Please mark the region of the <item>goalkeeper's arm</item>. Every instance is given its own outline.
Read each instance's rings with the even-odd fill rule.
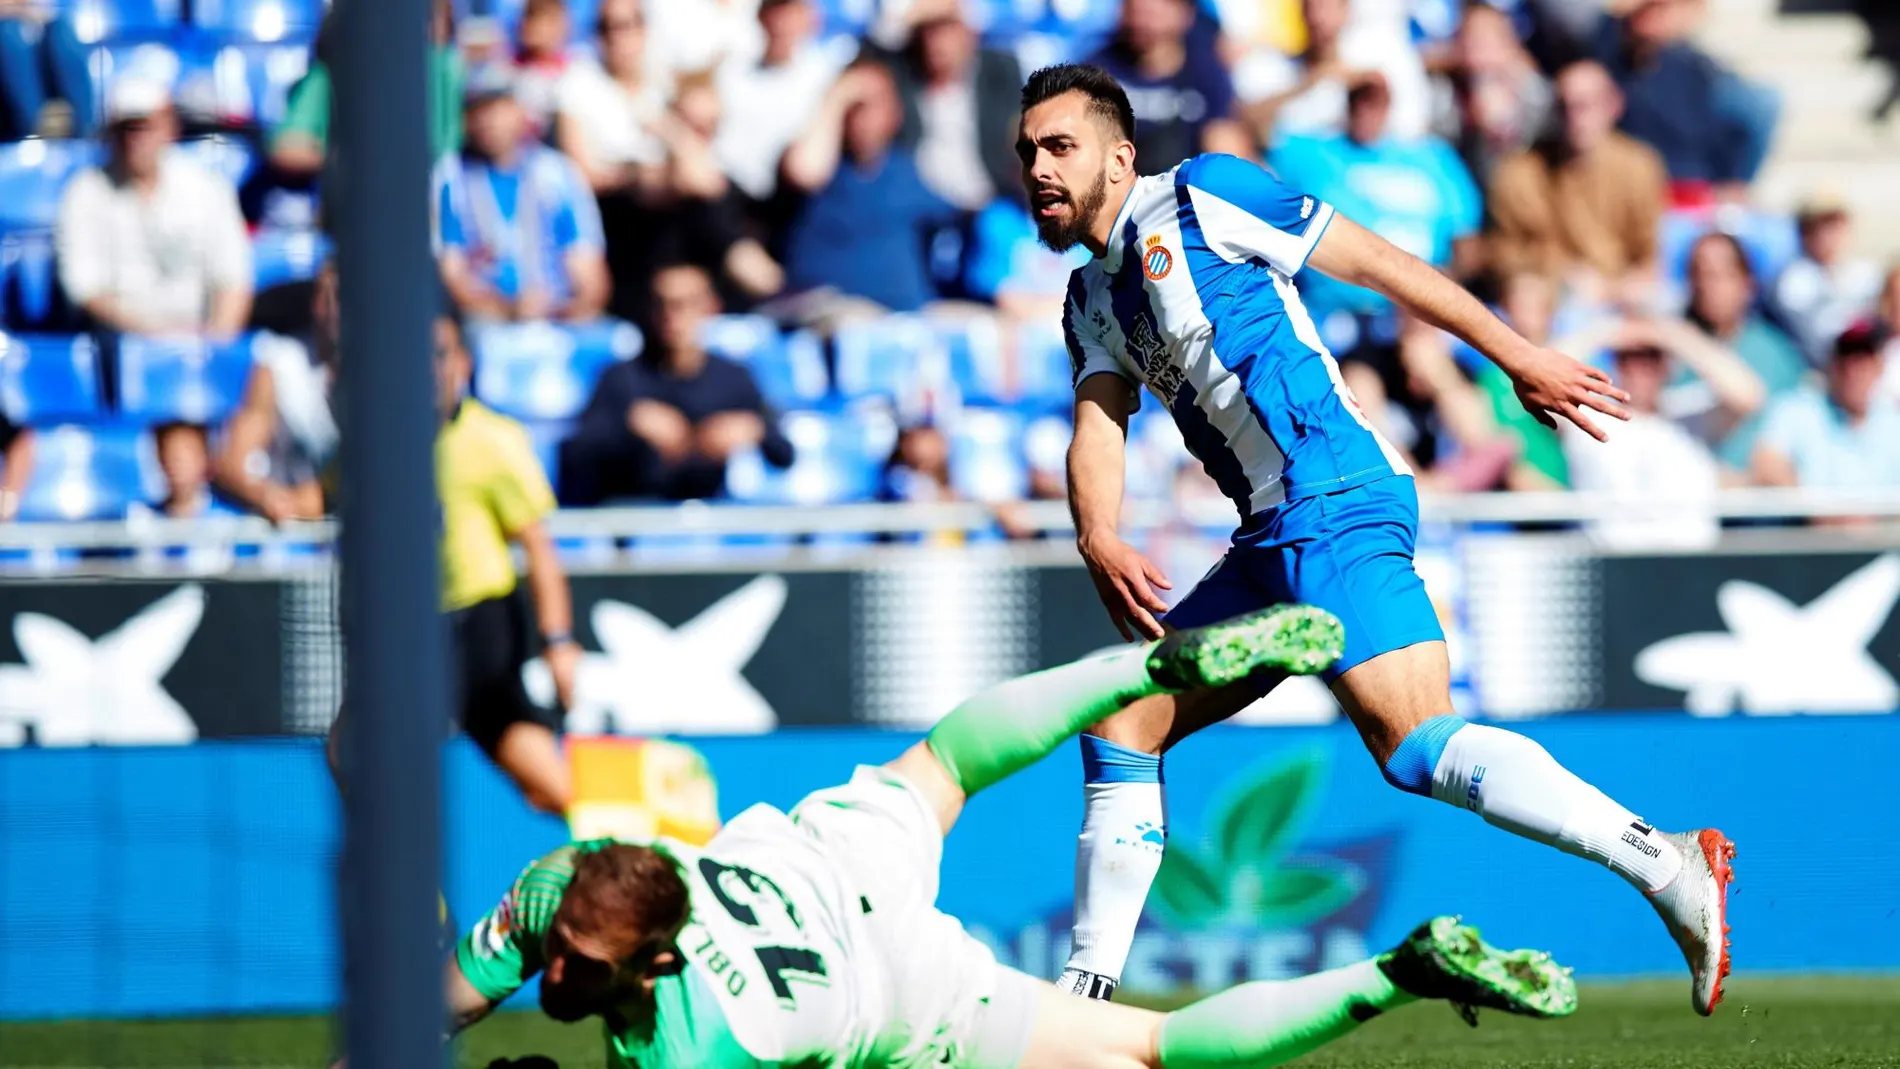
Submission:
[[[445,1002],[447,1009],[447,1036],[451,1037],[480,1020],[491,1012],[496,1003],[476,989],[463,972],[458,962],[452,958],[445,965]]]

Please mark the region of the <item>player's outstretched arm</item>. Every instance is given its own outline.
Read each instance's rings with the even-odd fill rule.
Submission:
[[[1335,279],[1381,292],[1425,321],[1462,338],[1511,376],[1524,408],[1548,426],[1560,416],[1601,441],[1606,436],[1583,410],[1591,409],[1618,419],[1629,419],[1621,405],[1629,396],[1612,384],[1607,374],[1558,352],[1536,346],[1505,325],[1465,289],[1430,266],[1341,215],[1336,215],[1306,262]]]

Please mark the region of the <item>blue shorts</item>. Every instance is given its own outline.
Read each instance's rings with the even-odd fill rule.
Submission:
[[[1418,498],[1413,478],[1395,475],[1337,492],[1294,500],[1254,516],[1236,532],[1234,544],[1217,565],[1164,618],[1175,629],[1199,626],[1279,603],[1299,602],[1323,608],[1341,619],[1345,632],[1344,656],[1323,676],[1329,680],[1382,653],[1445,637],[1433,605],[1413,565],[1418,525]]]

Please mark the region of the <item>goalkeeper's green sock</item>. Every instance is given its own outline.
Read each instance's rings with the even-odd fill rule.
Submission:
[[[1248,982],[1169,1014],[1162,1025],[1159,1045],[1160,1069],[1263,1069],[1293,1060],[1347,1034],[1363,1022],[1389,1009],[1417,1000],[1394,985],[1373,960],[1287,981]]]
[[[1092,658],[1010,680],[990,688],[965,701],[937,724],[928,737],[929,747],[968,796],[1036,762],[1067,739],[1141,697],[1164,692],[1147,671],[1148,645],[1104,656]]]

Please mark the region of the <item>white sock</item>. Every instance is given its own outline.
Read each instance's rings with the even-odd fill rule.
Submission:
[[[1085,764],[1091,770],[1085,788],[1085,817],[1078,844],[1072,952],[1059,985],[1065,990],[1083,994],[1096,993],[1077,989],[1083,972],[1119,983],[1146,899],[1161,863],[1166,831],[1165,805],[1159,758],[1118,747],[1084,735]],[[1101,774],[1090,754],[1107,755],[1107,763],[1122,771]]]
[[[1605,865],[1645,892],[1653,893],[1667,887],[1681,869],[1682,859],[1675,847],[1634,814],[1560,765],[1541,745],[1517,733],[1484,725],[1466,724],[1450,736],[1432,774],[1432,797],[1475,812],[1494,826]]]

